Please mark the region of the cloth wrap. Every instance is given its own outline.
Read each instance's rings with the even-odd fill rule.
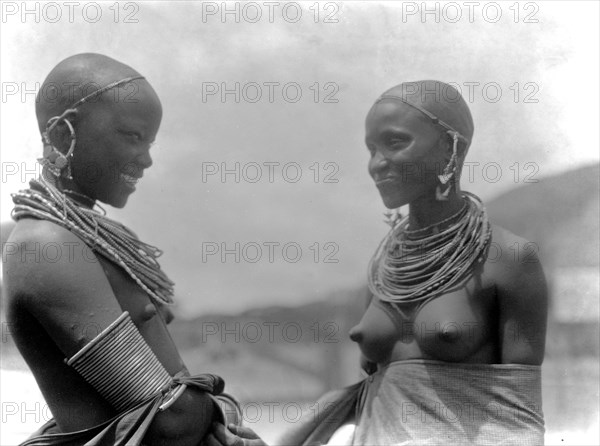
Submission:
[[[385,445],[389,444],[416,445],[532,445],[542,445],[544,440],[544,426],[541,396],[541,366],[510,364],[475,364],[453,363],[429,360],[406,360],[394,362],[374,374],[365,386],[358,423],[353,444],[358,445]]]
[[[134,446],[143,445],[142,440],[165,397],[159,393],[130,409],[101,424],[88,429],[74,432],[62,433],[53,418],[47,422],[27,440],[19,446],[108,446]],[[220,394],[224,388],[224,382],[219,376],[210,374],[203,374],[194,376],[177,376],[173,378],[174,383],[183,384],[208,392],[211,396]],[[212,397],[215,413],[215,421],[226,423],[226,414],[216,398]]]
[[[283,446],[300,445],[321,445],[327,443],[336,429],[355,418],[356,427],[352,444],[368,446],[403,445],[524,445],[544,445],[544,425],[541,396],[541,366],[514,364],[466,364],[427,360],[405,360],[393,362],[361,382],[341,390],[329,393],[321,399],[318,407],[324,409],[312,417],[308,417],[284,436],[278,444]]]

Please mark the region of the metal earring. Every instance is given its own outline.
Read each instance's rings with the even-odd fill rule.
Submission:
[[[451,158],[441,174],[437,176],[441,184],[436,187],[436,201],[447,201],[453,185],[453,178],[455,181],[455,176],[457,168],[457,156],[458,134],[457,132],[448,131],[447,133],[453,137],[453,152]],[[443,191],[441,186],[447,186]]]
[[[44,166],[57,178],[63,176],[68,179],[72,180],[71,164],[70,161],[73,154],[76,143],[76,135],[73,126],[68,119],[61,116],[56,116],[49,119],[46,126],[46,130],[42,134],[44,142],[44,157],[38,160]],[[71,140],[69,148],[66,154],[61,153],[52,143],[50,136],[50,132],[56,127],[61,120],[66,124],[70,132],[70,136]]]

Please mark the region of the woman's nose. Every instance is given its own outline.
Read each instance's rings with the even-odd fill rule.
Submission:
[[[145,153],[138,157],[137,162],[143,169],[146,169],[152,166],[153,162],[152,158],[148,150]]]
[[[371,175],[373,175],[379,172],[387,169],[389,165],[389,160],[378,150],[371,159],[369,164],[369,168]]]
[[[349,334],[350,339],[355,342],[359,343],[362,341],[363,337],[362,328],[358,325],[350,329]]]

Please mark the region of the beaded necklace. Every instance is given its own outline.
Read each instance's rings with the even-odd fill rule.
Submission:
[[[158,248],[140,241],[130,229],[92,209],[88,209],[70,198],[56,187],[54,183],[47,179],[51,177],[47,172],[43,172],[39,179],[30,181],[30,188],[11,195],[15,206],[12,212],[13,219],[17,221],[22,218],[31,217],[53,222],[69,230],[79,237],[92,249],[123,268],[136,283],[157,303],[172,304],[174,284],[162,270],[156,259],[163,253]]]
[[[95,205],[96,206],[100,207],[95,201],[95,200],[91,198],[84,194],[68,189],[63,189],[62,191],[65,195],[70,196],[76,197],[79,199],[79,203],[84,204],[88,207],[93,209]],[[104,216],[106,214],[105,210],[104,212]]]
[[[467,278],[472,272],[472,265],[477,261],[481,262],[487,246],[491,238],[491,226],[481,200],[473,194],[466,192],[461,192],[466,203],[458,213],[443,221],[429,227],[417,230],[410,230],[408,225],[409,217],[405,217],[396,224],[382,241],[370,262],[368,272],[368,285],[372,294],[382,301],[394,304],[408,304],[417,303],[419,307],[431,299],[441,295],[453,286]],[[432,230],[449,221],[453,222],[447,228],[438,232]]]

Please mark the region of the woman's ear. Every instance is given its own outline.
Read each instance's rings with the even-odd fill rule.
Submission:
[[[446,133],[441,134],[440,143],[440,147],[444,154],[444,160],[446,164],[449,162],[452,157],[453,151],[453,138]]]
[[[56,149],[60,151],[64,156],[68,151],[70,146],[71,138],[69,128],[67,124],[62,119],[55,127],[52,131],[50,136],[52,143]]]
[[[60,152],[64,155],[66,155],[71,145],[72,141],[76,137],[74,127],[76,119],[76,111],[75,110],[64,117],[59,119],[59,120],[51,129],[48,136],[52,145]]]

